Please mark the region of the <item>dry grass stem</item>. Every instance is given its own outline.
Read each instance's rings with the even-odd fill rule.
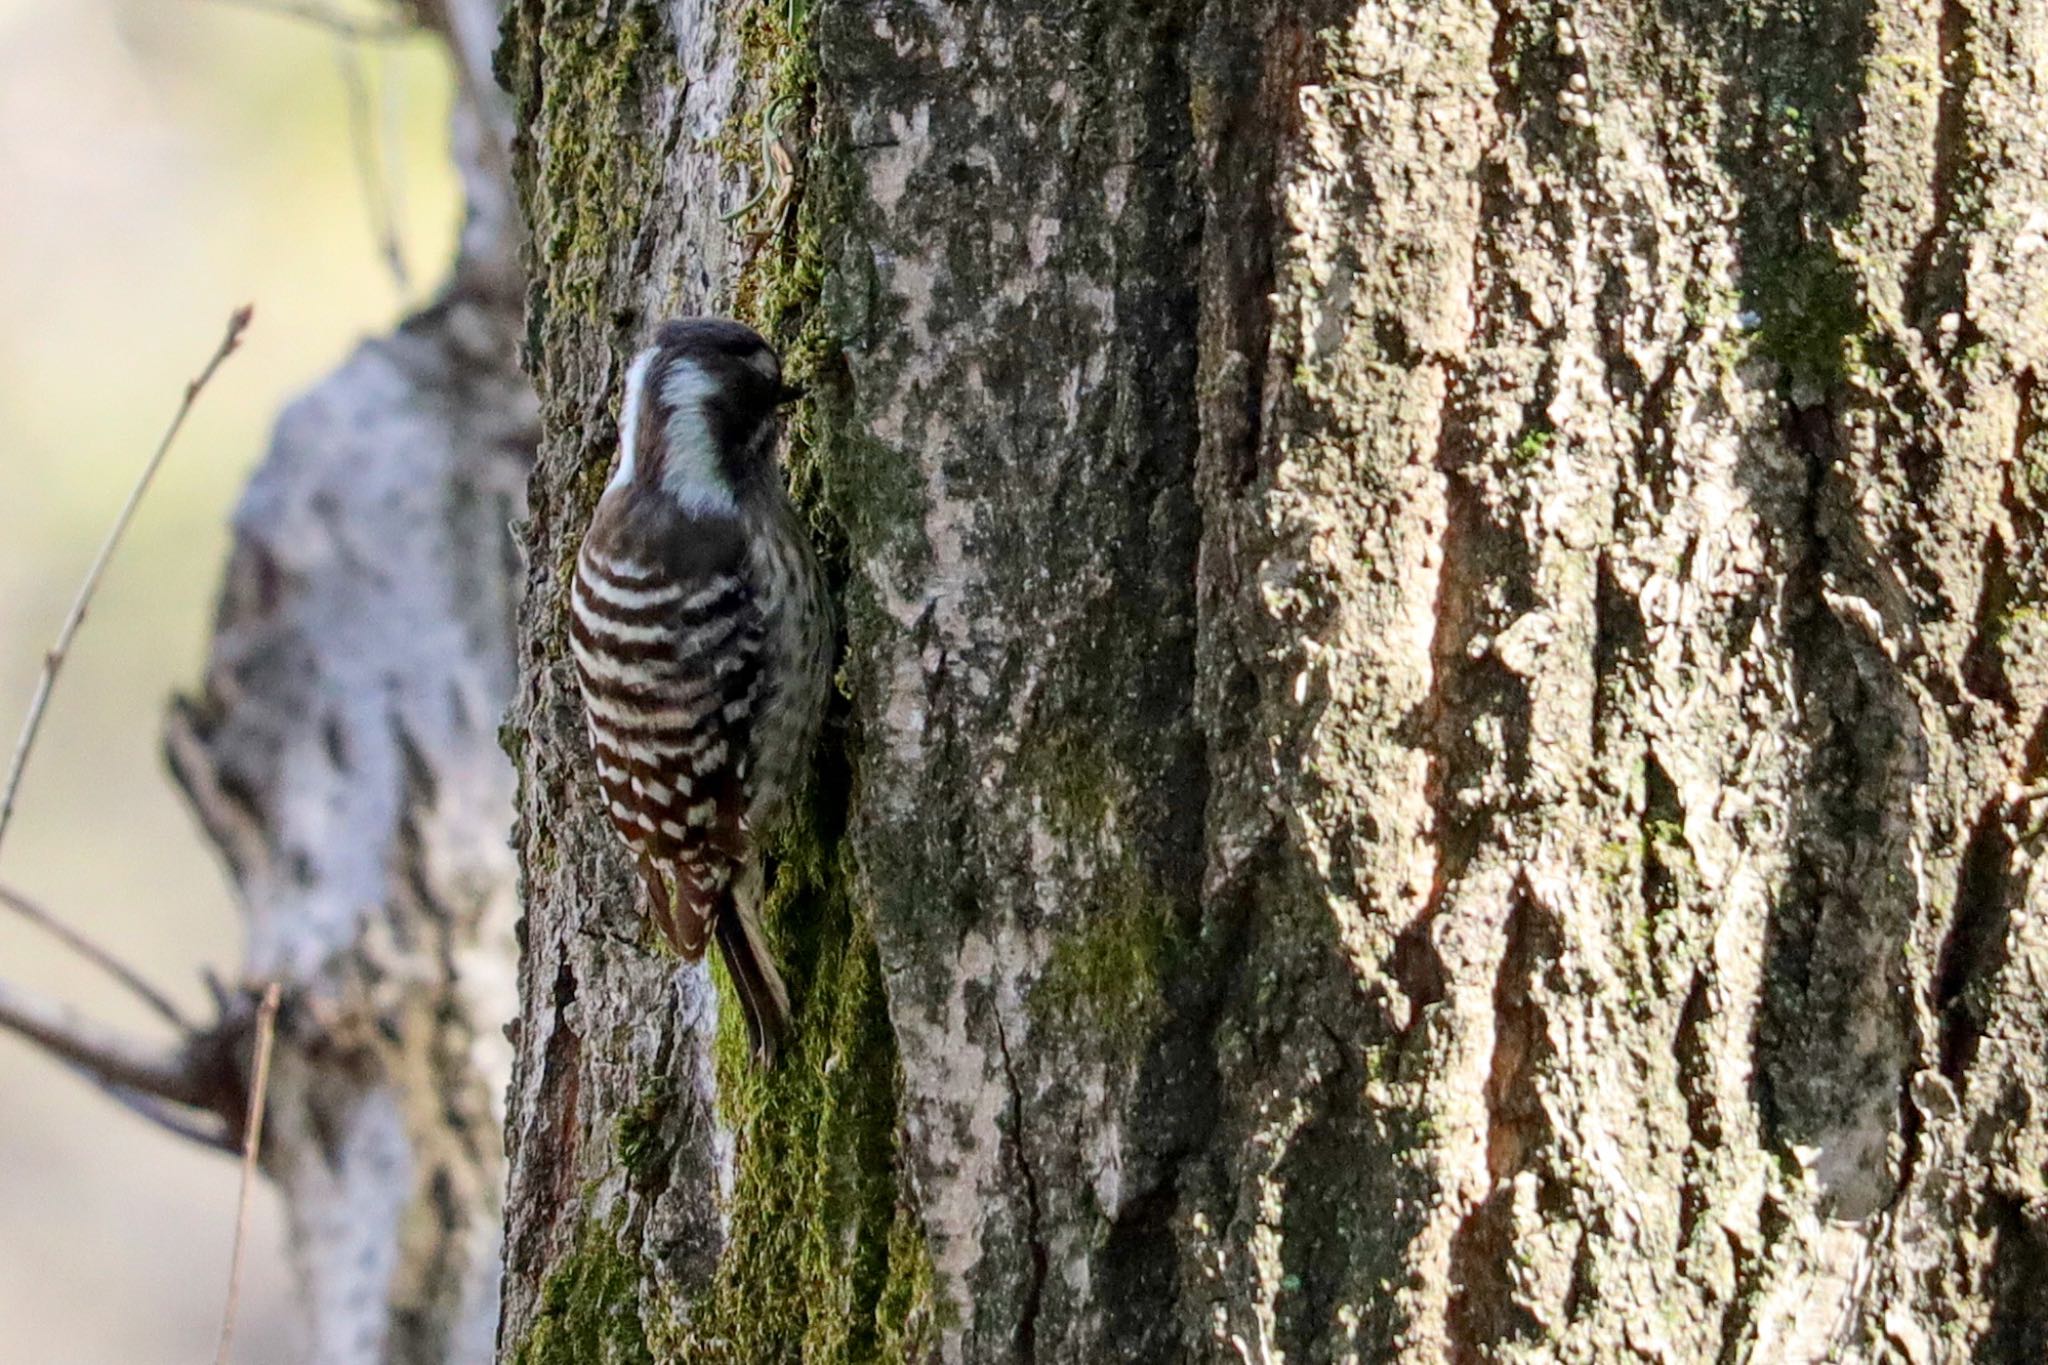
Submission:
[[[230,1355],[233,1329],[239,1301],[241,1273],[253,1188],[259,1158],[271,1058],[281,994],[281,986],[273,981],[265,990],[257,1016],[253,1073],[248,1104],[240,1188],[226,1299],[216,1357],[216,1365],[227,1365]]]

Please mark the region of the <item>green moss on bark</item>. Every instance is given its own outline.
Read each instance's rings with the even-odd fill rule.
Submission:
[[[535,191],[527,196],[532,229],[533,285],[528,298],[530,329],[539,330],[562,313],[586,322],[604,319],[617,295],[613,270],[638,236],[640,207],[655,200],[660,168],[659,142],[648,136],[642,106],[648,92],[678,79],[666,44],[655,41],[663,27],[651,5],[635,3],[619,13],[589,0],[550,0],[528,29],[538,53],[538,71],[529,92],[522,92],[522,126],[545,131],[532,145],[538,160],[529,170]]]
[[[737,1360],[877,1361],[902,1358],[891,1345],[913,1338],[930,1277],[920,1232],[905,1208],[896,1154],[902,1084],[872,934],[845,892],[853,877],[839,840],[816,841],[814,826],[787,840],[766,917],[795,994],[796,1033],[774,1070],[763,1072],[751,1062],[736,1009],[723,1011],[718,1060],[721,1106],[742,1138],[729,1241],[712,1291],[694,1306],[676,1344],[689,1359]]]
[[[573,1249],[557,1261],[541,1289],[540,1307],[526,1336],[511,1349],[512,1365],[652,1365],[655,1359],[642,1318],[641,1294],[646,1272],[638,1257],[622,1247],[617,1222],[585,1222]]]
[[[774,872],[764,921],[795,998],[795,1033],[775,1069],[763,1073],[752,1062],[728,981],[717,1056],[721,1109],[741,1139],[728,1242],[715,1282],[664,1346],[691,1360],[887,1361],[920,1355],[931,1273],[921,1229],[909,1206],[897,1159],[903,1083],[871,929],[851,893],[856,880],[842,829],[852,781],[842,765],[828,762],[773,848]],[[762,235],[736,290],[734,311],[769,337],[783,355],[786,375],[813,392],[790,413],[786,450],[794,492],[836,586],[845,582],[846,544],[841,522],[839,341],[823,299],[838,146],[816,134],[816,58],[805,5],[769,0],[751,7],[740,26],[742,69],[759,95],[721,139],[731,155],[751,157],[767,189],[739,226]],[[770,147],[802,151],[785,191]]]
[[[716,1060],[722,1114],[738,1134],[737,1170],[726,1245],[709,1284],[678,1285],[648,1256],[624,1250],[639,1222],[630,1192],[663,1188],[674,1160],[674,1086],[657,1079],[628,1110],[610,1116],[612,1148],[629,1190],[611,1215],[586,1228],[544,1281],[540,1312],[513,1357],[524,1365],[661,1359],[838,1362],[908,1359],[919,1355],[932,1270],[896,1159],[902,1085],[872,935],[855,901],[841,833],[851,782],[842,765],[829,765],[778,842],[766,928],[795,996],[795,1033],[775,1070],[763,1074],[751,1063],[728,982]],[[628,308],[665,193],[662,173],[677,135],[664,97],[683,83],[658,7],[577,0],[528,0],[514,9],[501,77],[520,103],[519,181],[532,230],[528,333],[553,446],[535,481],[535,517],[555,560],[552,587],[567,583],[577,540],[601,492],[611,449],[591,373],[540,358],[622,353],[645,322]],[[788,375],[814,391],[790,416],[788,454],[794,488],[836,583],[845,580],[844,502],[865,480],[840,475],[844,397],[838,333],[822,305],[835,220],[829,188],[843,152],[817,132],[817,57],[803,0],[767,0],[742,8],[734,27],[742,87],[733,117],[698,149],[727,163],[726,182],[758,185],[763,193],[729,222],[747,248],[729,312],[755,325],[781,349]],[[538,647],[559,659],[565,600],[553,603]]]
[[[614,1145],[621,1167],[636,1180],[653,1173],[672,1156],[673,1145],[664,1128],[676,1102],[675,1084],[671,1078],[663,1076],[652,1081],[632,1108],[617,1117],[613,1126]]]
[[[1094,916],[1082,927],[1056,940],[1044,972],[1029,995],[1032,1008],[1045,1016],[1080,1019],[1119,1056],[1136,1052],[1134,1038],[1162,1020],[1165,1002],[1161,978],[1179,941],[1171,904],[1139,883],[1130,883],[1108,901],[1108,913]]]
[[[1090,864],[1077,873],[1088,886],[1088,913],[1057,934],[1044,971],[1029,991],[1029,1007],[1043,1020],[1079,1020],[1087,1026],[1077,1035],[1097,1039],[1111,1056],[1136,1056],[1142,1049],[1142,1035],[1162,1021],[1165,1010],[1164,979],[1186,941],[1173,899],[1155,882],[1139,849],[1130,844],[1129,794],[1114,758],[1086,730],[1063,727],[1029,748],[1018,764],[1025,783],[1035,794],[1035,811],[1061,848],[1080,851]]]
[[[923,522],[923,503],[914,475],[895,454],[842,419],[850,400],[842,355],[842,336],[850,320],[842,300],[848,282],[834,279],[834,241],[845,216],[847,150],[840,135],[820,114],[816,96],[817,60],[806,7],[769,2],[755,6],[741,27],[742,65],[762,89],[758,106],[738,117],[721,142],[731,156],[747,161],[749,173],[770,187],[737,222],[744,230],[761,236],[735,291],[734,313],[769,337],[782,355],[786,376],[809,389],[812,396],[789,411],[785,453],[798,506],[806,512],[835,582],[844,583],[849,541],[867,553],[883,535],[912,538]],[[771,146],[779,141],[785,150],[802,147],[788,195],[777,191]]]
[[[1752,293],[1760,320],[1755,340],[1758,349],[1782,366],[1795,386],[1824,392],[1867,368],[1866,350],[1870,326],[1854,275],[1830,242],[1808,241],[1757,263],[1752,273]]]

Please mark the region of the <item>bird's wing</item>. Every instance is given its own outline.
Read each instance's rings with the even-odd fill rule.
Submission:
[[[633,536],[590,537],[579,560],[571,616],[572,646],[583,688],[598,773],[612,818],[629,845],[677,880],[670,935],[685,956],[700,956],[748,853],[745,793],[753,724],[762,686],[763,619],[736,534],[712,527],[679,553],[667,542],[637,545]]]

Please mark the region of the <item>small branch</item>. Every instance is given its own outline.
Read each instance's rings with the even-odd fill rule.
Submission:
[[[106,950],[66,924],[36,902],[4,885],[0,885],[0,905],[10,909],[55,938],[111,976],[182,1033],[190,1033],[191,1027],[173,1003],[150,983]]]
[[[174,1134],[212,1148],[233,1152],[252,1121],[248,1091],[240,1060],[254,1020],[248,994],[219,991],[220,1021],[206,1030],[182,1029],[182,1043],[172,1048],[154,1046],[82,1018],[75,1010],[0,982],[0,1031],[19,1034],[80,1074],[129,1110]]]
[[[410,284],[402,253],[406,198],[404,107],[404,82],[394,78],[388,64],[380,69],[379,98],[380,125],[377,135],[380,180],[382,184],[390,235],[389,249],[395,269],[401,274],[401,291],[409,290]]]
[[[222,341],[198,377],[187,385],[184,397],[152,456],[144,467],[93,562],[54,643],[45,656],[43,670],[17,742],[0,803],[0,841],[4,841],[26,765],[56,678],[111,558],[157,470],[162,463],[197,398],[222,363],[236,349],[253,311],[247,304],[231,315]]]
[[[216,1358],[216,1365],[227,1365],[239,1298],[244,1245],[247,1233],[251,1196],[260,1150],[272,1050],[281,995],[281,985],[272,981],[265,990],[257,1017],[253,1077],[250,1093],[236,1223],[232,1248],[227,1295]]]
[[[100,1083],[101,1091],[128,1111],[175,1136],[218,1151],[236,1153],[239,1149],[232,1135],[218,1115],[209,1115],[204,1119],[197,1117],[195,1111],[188,1111],[151,1096],[110,1084]]]
[[[219,1098],[210,1080],[194,1063],[192,1050],[155,1047],[88,1021],[71,1008],[25,992],[0,981],[0,1030],[16,1033],[104,1086],[202,1109],[215,1109]]]
[[[343,38],[360,42],[394,42],[418,36],[422,30],[401,20],[393,19],[381,22],[358,20],[321,5],[309,3],[295,3],[291,0],[214,0],[224,6],[310,23]]]
[[[343,44],[335,51],[344,92],[350,141],[360,190],[378,250],[401,295],[409,289],[409,278],[393,200],[387,189],[371,108],[371,97],[360,57],[354,48]]]

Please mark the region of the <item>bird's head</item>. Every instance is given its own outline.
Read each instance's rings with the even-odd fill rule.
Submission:
[[[621,453],[613,487],[635,484],[657,490],[696,515],[733,515],[746,492],[776,478],[774,459],[777,409],[801,394],[784,383],[778,356],[758,332],[726,319],[694,318],[664,323],[629,371],[620,417]]]

